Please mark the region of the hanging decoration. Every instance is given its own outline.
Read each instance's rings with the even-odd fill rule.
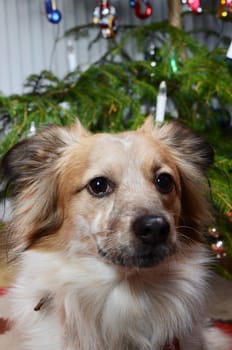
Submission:
[[[152,7],[149,1],[147,0],[130,0],[130,7],[133,8],[136,16],[141,19],[146,19],[152,15]]]
[[[47,18],[50,22],[54,24],[58,24],[61,20],[62,19],[62,15],[60,11],[57,8],[56,4],[56,0],[45,0],[45,11],[46,9]]]
[[[228,225],[232,227],[232,210],[230,210],[226,212],[227,219],[228,221]]]
[[[136,0],[130,0],[129,3],[130,3],[130,7],[133,8],[135,7]]]
[[[106,0],[101,0],[99,5],[94,9],[93,14],[93,23],[99,25],[103,38],[113,38],[115,35],[118,29],[117,16],[116,8],[110,4],[110,1]]]
[[[154,39],[151,39],[149,43],[148,42],[148,46],[145,51],[145,55],[144,56],[145,60],[150,61],[151,68],[152,67],[156,67],[157,64],[161,59],[159,55],[159,48],[158,48]]]
[[[150,63],[151,67],[154,68],[156,67],[158,63],[162,61],[162,57],[161,57],[159,52],[160,50],[156,43],[156,39],[155,41],[152,37],[151,39],[148,43],[147,49],[145,50],[144,59],[151,62]],[[171,72],[175,74],[178,70],[178,64],[176,58],[175,52],[171,50],[170,55],[170,60],[169,60]],[[152,72],[151,75],[152,78],[154,76],[154,72]]]
[[[221,237],[219,232],[217,228],[215,227],[209,227],[208,232],[208,240],[210,244],[211,249],[215,254],[218,259],[220,259],[226,257],[226,250],[227,250],[223,240]]]
[[[183,5],[187,6],[187,9],[191,10],[195,15],[197,15],[203,12],[203,10],[201,6],[201,1],[199,0],[181,0],[182,5]]]
[[[218,16],[225,19],[230,18],[228,17],[232,16],[232,0],[220,0],[218,10]]]

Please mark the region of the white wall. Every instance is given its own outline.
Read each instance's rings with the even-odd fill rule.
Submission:
[[[34,73],[38,74],[43,69],[51,70],[61,78],[69,71],[67,43],[69,39],[64,39],[59,41],[56,47],[51,66],[51,59],[54,42],[57,37],[62,37],[65,31],[77,25],[91,23],[93,10],[100,0],[57,0],[57,5],[62,13],[63,18],[59,25],[51,24],[46,18],[44,6],[44,0],[0,0],[0,93],[6,95],[24,92],[23,84],[28,76]],[[152,21],[159,21],[167,19],[167,0],[151,0],[153,8],[153,17],[145,21],[141,21],[135,17],[132,10],[129,6],[129,0],[111,0],[111,3],[116,6],[118,10],[119,20],[120,24],[139,23],[148,23]],[[77,64],[83,68],[95,61],[103,54],[108,40],[102,40],[93,46],[90,52],[88,49],[89,39],[84,38],[74,43],[74,48]],[[208,23],[209,27],[215,29],[219,28],[220,24],[218,20],[212,17],[198,16],[190,15],[186,23],[189,28],[199,27]],[[223,32],[232,33],[231,22],[224,25]],[[211,37],[207,39],[209,44],[214,44],[215,38]],[[218,2],[215,0],[211,0],[210,6]],[[97,27],[95,33],[92,32],[92,39],[98,32]],[[208,7],[210,1],[205,1]]]

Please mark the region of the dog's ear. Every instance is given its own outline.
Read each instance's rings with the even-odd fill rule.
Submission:
[[[149,117],[145,122],[141,129],[145,130],[149,130],[157,136],[162,141],[168,145],[172,153],[179,163],[183,162],[193,168],[201,171],[201,173],[205,174],[214,161],[214,152],[212,147],[205,139],[198,135],[178,121],[174,121],[166,123],[159,127],[154,123],[153,118]]]
[[[182,209],[180,222],[180,226],[183,234],[189,231],[187,234],[198,240],[202,238],[200,234],[202,226],[207,225],[212,222],[211,210],[206,195],[208,189],[204,180],[207,171],[213,163],[214,157],[214,153],[212,148],[209,143],[179,122],[170,122],[166,123],[161,126],[155,125],[153,120],[149,118],[142,127],[142,131],[151,133],[153,137],[163,143],[167,148],[167,152],[175,163],[178,169],[181,181],[181,193]]]
[[[69,147],[75,147],[80,142],[80,138],[84,137],[88,134],[78,121],[73,127],[69,128],[53,126],[48,126],[43,129],[36,135],[22,141],[12,147],[2,159],[2,172],[6,179],[7,183],[13,185],[13,191],[17,195],[14,202],[13,220],[10,224],[8,229],[12,242],[13,251],[17,253],[27,249],[47,238],[61,227],[64,215],[62,203],[59,202],[59,193],[58,189],[59,183],[59,167],[57,164],[62,158]]]
[[[177,122],[173,122],[164,126],[162,133],[165,139],[178,155],[179,160],[182,158],[186,162],[191,163],[194,167],[199,169],[205,175],[207,171],[214,162],[214,152],[212,146],[203,138],[181,124]]]
[[[10,183],[14,185],[27,185],[32,183],[33,178],[38,176],[53,165],[55,160],[59,158],[61,154],[68,145],[72,144],[78,140],[80,136],[87,136],[87,131],[82,126],[78,120],[73,127],[69,129],[64,128],[53,125],[48,125],[37,134],[36,135],[21,141],[11,148],[4,156],[1,163],[2,175]]]

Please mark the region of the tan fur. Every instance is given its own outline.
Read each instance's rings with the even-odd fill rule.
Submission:
[[[133,185],[132,192],[137,191],[133,167],[139,170],[138,182],[142,174],[147,184],[147,201],[154,187],[152,180],[152,173],[163,167],[172,173],[177,185],[176,192],[166,196],[157,196],[156,201],[162,200],[164,208],[176,212],[175,216],[179,225],[182,214],[178,212],[182,196],[187,198],[188,206],[183,206],[181,210],[189,212],[184,217],[191,221],[191,225],[187,222],[185,226],[196,226],[195,233],[192,229],[190,234],[195,236],[199,227],[207,222],[210,217],[207,203],[202,195],[201,168],[194,167],[189,158],[188,149],[186,148],[186,161],[184,148],[179,151],[172,147],[172,135],[175,131],[176,125],[171,124],[159,129],[153,126],[150,118],[139,131],[116,135],[117,137],[100,134],[96,135],[89,135],[78,122],[72,129],[60,129],[56,127],[50,127],[34,138],[34,144],[32,148],[33,158],[28,160],[15,159],[14,165],[17,169],[17,161],[20,165],[16,172],[22,169],[22,173],[16,181],[23,186],[23,191],[19,193],[15,213],[16,218],[12,224],[16,246],[22,249],[33,246],[35,243],[47,247],[51,235],[56,232],[57,249],[62,246],[64,238],[59,228],[64,225],[68,225],[69,221],[64,223],[64,217],[70,214],[70,203],[72,209],[76,200],[79,207],[85,206],[92,205],[93,200],[87,196],[84,191],[77,192],[85,187],[90,178],[103,173],[115,177],[115,182],[120,181],[124,171],[127,178],[124,177],[125,186]],[[123,211],[123,206],[129,207],[121,190],[117,198],[117,206]],[[145,187],[142,187],[141,195],[136,194],[138,210],[142,210],[140,202],[143,202]],[[133,144],[125,156],[123,142],[128,139]],[[189,156],[198,158],[201,151],[199,146],[199,152]],[[126,174],[130,160],[131,164],[130,173]],[[30,150],[30,141],[26,143],[25,148]],[[51,237],[52,246],[54,247],[54,237]],[[151,202],[155,201],[152,194]],[[148,149],[155,150],[147,153]],[[94,216],[92,210],[90,215]],[[163,138],[165,142],[160,142]]]
[[[163,350],[166,343],[171,342],[178,336],[182,350],[207,350],[201,328],[206,282],[208,271],[205,265],[209,262],[207,251],[203,246],[203,228],[211,219],[207,195],[206,171],[213,161],[213,151],[207,143],[180,124],[170,123],[158,128],[150,117],[139,130],[115,134],[89,134],[78,121],[71,129],[49,126],[33,137],[14,146],[3,159],[3,167],[5,175],[13,185],[16,193],[13,219],[8,228],[8,233],[14,245],[13,254],[20,257],[20,269],[17,285],[21,285],[20,289],[15,288],[12,293],[13,305],[12,317],[17,325],[17,316],[21,306],[27,301],[24,318],[24,328],[28,329],[23,349],[41,349],[45,349],[94,350],[138,349],[143,350]],[[135,221],[148,216],[163,217],[169,228],[167,240],[153,250],[136,236]],[[108,180],[107,191],[98,197],[94,194],[91,186],[92,180],[101,177]],[[164,194],[155,181],[160,174],[168,174],[174,181],[173,187]],[[50,322],[53,336],[43,341],[38,340],[45,325],[40,317],[45,311],[49,315],[45,322]],[[34,314],[29,327],[30,309],[42,304],[41,308]],[[34,273],[35,277],[31,292],[28,283]],[[22,332],[19,321],[17,329],[18,335]],[[46,302],[40,303],[46,295]],[[142,249],[148,250],[147,256]],[[29,270],[30,263],[34,271]]]

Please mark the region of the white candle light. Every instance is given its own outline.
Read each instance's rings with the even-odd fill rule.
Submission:
[[[227,51],[226,57],[230,59],[232,59],[232,39],[229,47]]]
[[[156,110],[156,122],[161,123],[163,122],[165,117],[165,113],[167,101],[167,93],[166,82],[164,81],[163,80],[160,84],[158,93],[157,97]]]

